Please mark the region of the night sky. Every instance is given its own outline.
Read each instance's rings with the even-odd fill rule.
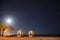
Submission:
[[[5,20],[4,19],[8,17],[12,18],[13,20],[12,26],[13,24],[15,29],[13,30],[15,31],[10,32],[14,34],[18,31],[16,30],[22,29],[24,31],[24,35],[25,33],[26,35],[29,30],[33,30],[35,33],[35,34],[39,35],[40,34],[60,34],[60,10],[59,1],[55,0],[29,0],[31,1],[27,0],[22,1],[24,0],[20,1],[22,0],[0,0],[0,25],[2,22],[3,24]]]

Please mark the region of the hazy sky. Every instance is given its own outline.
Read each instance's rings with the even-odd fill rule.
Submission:
[[[29,0],[31,1],[27,0],[22,1],[24,0],[20,1],[21,0],[0,0],[0,24],[3,23],[4,23],[5,19],[8,18],[12,18],[13,19],[13,23],[12,23],[14,26],[15,30],[12,32],[13,34],[17,32],[16,31],[20,29],[24,30],[24,32],[26,35],[29,30],[33,30],[35,33],[36,34],[60,34],[60,11],[59,2],[56,0],[49,0],[51,1],[47,0]]]

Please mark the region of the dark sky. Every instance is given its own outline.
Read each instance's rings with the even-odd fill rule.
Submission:
[[[27,0],[22,1],[24,0],[21,1],[19,0],[0,0],[0,24],[3,23],[2,19],[3,21],[5,17],[6,18],[8,16],[14,19],[14,26],[15,30],[12,32],[13,34],[17,32],[17,30],[21,29],[25,31],[24,32],[26,35],[29,30],[33,30],[35,33],[36,34],[60,34],[60,10],[59,1],[55,0],[29,0],[31,1]]]

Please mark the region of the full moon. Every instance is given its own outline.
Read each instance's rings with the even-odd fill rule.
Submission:
[[[6,21],[7,23],[11,23],[13,21],[11,19],[7,19]]]

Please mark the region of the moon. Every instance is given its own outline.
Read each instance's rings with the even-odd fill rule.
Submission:
[[[12,23],[12,20],[11,19],[7,19],[6,21],[8,24]]]

